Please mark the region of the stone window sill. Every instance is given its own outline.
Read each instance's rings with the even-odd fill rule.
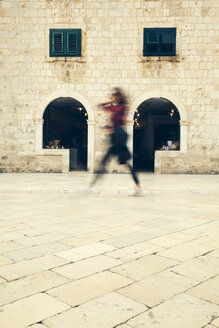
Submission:
[[[82,63],[86,63],[86,61],[85,57],[52,57],[48,56],[45,58],[45,62],[47,63],[62,62],[73,62]]]
[[[157,62],[163,61],[174,62],[180,62],[182,58],[178,55],[174,56],[163,56],[157,57],[155,56],[151,57],[143,56],[139,56],[139,61],[140,63]]]

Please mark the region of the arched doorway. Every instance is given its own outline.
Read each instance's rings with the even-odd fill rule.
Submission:
[[[62,172],[68,172],[70,169],[69,165],[70,163],[69,157],[70,159],[69,149],[49,149],[43,148],[43,128],[44,122],[43,118],[46,108],[55,100],[61,98],[70,98],[78,101],[86,110],[88,115],[87,124],[87,130],[88,128],[87,137],[87,170],[93,173],[94,167],[94,146],[95,124],[95,118],[93,109],[90,103],[84,96],[79,93],[75,91],[70,87],[66,87],[61,90],[56,91],[49,94],[42,98],[41,102],[39,104],[35,114],[35,143],[36,155],[46,157],[53,156],[55,161],[61,157],[62,159]]]
[[[69,158],[69,171],[78,170],[87,170],[87,142],[88,130],[87,126],[88,114],[84,106],[77,100],[70,97],[61,97],[52,101],[47,107],[43,115],[43,149],[70,149]]]
[[[170,101],[168,99],[152,97],[142,102],[136,109],[134,115],[133,156],[133,164],[136,170],[154,172],[154,158],[156,150],[180,150],[180,115],[175,105]]]

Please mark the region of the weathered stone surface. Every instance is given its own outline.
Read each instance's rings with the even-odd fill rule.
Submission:
[[[10,259],[0,255],[0,267],[13,263],[14,262],[10,260]]]
[[[73,262],[79,261],[83,259],[89,258],[93,256],[99,255],[105,253],[106,253],[115,249],[115,247],[109,246],[99,242],[100,243],[94,243],[87,245],[64,251],[55,254],[58,256],[66,259]]]
[[[208,301],[212,303],[219,304],[219,295],[218,291],[219,281],[219,276],[217,276],[213,278],[208,280],[189,290],[187,293],[192,295],[203,299]]]
[[[61,241],[63,243],[71,246],[78,247],[92,243],[102,241],[110,237],[110,234],[109,234],[102,232],[93,232],[95,233],[90,233],[82,236],[74,237],[65,239]]]
[[[44,271],[30,276],[13,281],[1,284],[0,289],[0,306],[4,305],[29,296],[45,291],[49,289],[63,284],[68,283],[68,279],[53,272],[49,271]]]
[[[206,245],[214,247],[219,248],[219,234],[215,234],[217,235],[212,235],[208,237],[203,237],[195,240],[194,243],[200,244],[202,245]]]
[[[48,293],[53,296],[72,306],[75,306],[86,302],[92,299],[108,293],[128,285],[132,283],[133,281],[122,276],[105,271],[104,272],[98,273],[71,283],[66,284],[62,286],[49,290]]]
[[[204,257],[200,257],[186,261],[186,262],[179,265],[176,265],[172,270],[172,271],[200,281],[203,281],[211,278],[218,274],[218,270],[216,264],[217,262],[218,264],[218,259],[210,256],[202,256]]]
[[[164,270],[170,267],[174,266],[178,264],[178,262],[174,260],[165,258],[158,256],[154,255],[150,255],[141,258],[137,260],[126,263],[111,269],[111,271],[117,273],[135,280],[141,280],[149,276]]]
[[[68,310],[69,306],[45,294],[36,294],[36,295],[17,301],[12,304],[6,305],[0,308],[0,319],[1,325],[5,328],[12,328],[10,327],[23,328],[27,326],[41,321],[48,317],[52,316],[58,313]]]
[[[214,304],[210,304],[207,302],[198,298],[186,294],[184,295],[179,295],[161,304],[153,309],[142,314],[127,322],[132,327],[144,328],[148,326],[155,328],[171,327],[190,328],[199,328],[204,326],[211,321],[212,317],[219,315],[219,307]]]
[[[31,260],[24,261],[17,263],[11,264],[0,268],[0,276],[10,281],[16,279],[24,277],[28,275],[36,273],[41,271],[46,270],[66,264],[69,262],[65,260],[52,255],[50,256],[46,256]]]
[[[212,321],[212,325],[216,327],[219,327],[219,316],[218,318]]]
[[[0,277],[0,284],[4,283],[5,281],[6,283],[6,280]]]
[[[99,256],[92,257],[81,261],[66,265],[63,266],[59,268],[54,269],[54,271],[62,275],[71,279],[75,280],[103,271],[119,265],[123,262],[120,261],[103,255],[99,255]]]
[[[194,258],[198,256],[202,255],[209,252],[213,250],[213,248],[206,246],[200,245],[190,242],[187,243],[182,244],[184,245],[179,245],[163,251],[158,252],[159,255],[162,256],[169,258],[175,259],[181,261],[185,261],[189,259]]]
[[[57,327],[62,328],[66,328],[71,326],[73,328],[103,328],[114,327],[119,324],[124,322],[133,316],[137,315],[137,314],[147,310],[145,306],[130,299],[116,293],[111,293],[91,301],[84,304],[79,307],[74,308],[62,314],[53,317],[53,318],[45,320],[45,325],[51,328]]]
[[[16,251],[11,252],[4,254],[9,257],[8,258],[13,260],[16,262],[27,260],[29,260],[52,254],[54,254],[62,250],[69,249],[69,247],[68,246],[58,242],[54,242],[52,243],[44,244],[26,248],[24,251],[23,249]]]
[[[75,251],[69,254],[67,250],[57,251],[55,247],[51,249],[52,255],[5,265],[0,267],[0,315],[2,308],[7,311],[9,328],[26,328],[32,326],[36,328],[65,327],[72,328],[72,321],[79,328],[84,324],[84,316],[87,312],[94,328],[99,326],[129,328],[150,327],[199,328],[208,326],[217,327],[216,313],[213,307],[218,300],[216,292],[218,276],[218,260],[219,254],[215,237],[218,232],[218,186],[219,176],[163,175],[141,174],[140,177],[143,188],[151,191],[144,197],[138,198],[119,193],[121,186],[126,186],[127,175],[107,175],[98,186],[100,194],[91,197],[70,192],[91,179],[93,175],[77,173],[78,174],[0,174],[0,255],[7,258],[6,253],[18,251],[31,252],[35,255],[35,246],[39,246],[38,250],[43,250],[49,244],[59,242]],[[122,261],[108,255],[118,250],[94,256],[94,253],[105,251],[107,247],[115,247],[104,242],[109,239],[119,242],[119,236],[124,244],[129,243],[128,234],[132,244],[118,249]],[[179,261],[162,256],[156,253],[173,250],[184,245],[185,252]],[[52,299],[66,306],[75,306],[64,310],[48,304]],[[55,255],[63,252],[74,257],[75,263]],[[34,301],[32,297],[40,293],[51,297],[50,301],[41,298]],[[194,251],[187,247],[188,243],[195,248],[195,258],[188,259]],[[142,252],[149,252],[158,248],[156,252],[142,257]],[[138,243],[143,233],[149,240]],[[201,252],[207,248],[213,249],[203,256]],[[141,319],[138,323],[131,323],[132,318]],[[31,321],[14,322],[15,318]],[[126,188],[133,188],[131,180]],[[106,322],[102,319],[106,313]],[[85,324],[90,328],[90,321]],[[150,310],[147,305],[153,306]]]
[[[198,284],[199,282],[189,278],[179,275],[173,273],[168,270],[160,273],[147,278],[133,284],[127,287],[120,289],[118,292],[122,294],[148,306],[152,308],[153,307],[176,295],[181,293]]]
[[[149,254],[156,253],[156,252],[161,250],[162,248],[156,245],[153,245],[146,241],[147,242],[138,243],[134,245],[127,246],[123,248],[106,253],[107,256],[111,257],[124,261],[130,261],[141,257]]]

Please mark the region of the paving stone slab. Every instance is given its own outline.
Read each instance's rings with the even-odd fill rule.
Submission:
[[[13,232],[5,234],[0,234],[0,240],[1,244],[3,242],[9,242],[14,240],[16,241],[18,239],[23,237],[24,235],[22,233],[16,232]]]
[[[137,260],[131,261],[111,269],[110,271],[117,273],[137,281],[140,280],[171,267],[175,266],[179,263],[178,261],[158,256],[159,255],[149,255],[141,258]]]
[[[120,236],[129,233],[133,233],[141,230],[143,229],[139,226],[134,225],[136,224],[129,224],[127,225],[123,225],[118,227],[110,228],[105,228],[104,231],[105,233],[110,234],[114,236]]]
[[[38,272],[45,271],[49,269],[61,266],[66,264],[70,262],[66,260],[52,255],[50,256],[46,256],[31,260],[24,261],[17,263],[10,264],[6,266],[0,268],[0,277],[2,277],[9,281],[12,280],[21,278]]]
[[[68,234],[71,236],[81,236],[81,235],[99,231],[103,229],[99,226],[93,223],[89,223],[77,225],[76,224],[77,223],[72,220],[70,225],[63,224],[59,226],[59,230],[61,233]],[[81,216],[81,213],[79,212],[75,215],[76,219],[78,216]],[[75,224],[73,224],[74,222]],[[86,217],[86,214],[85,215]]]
[[[113,292],[113,293],[108,294],[90,301],[78,307],[72,309],[62,314],[53,317],[44,321],[45,325],[51,328],[94,328],[112,328],[121,323],[123,323],[130,318],[138,314],[147,310],[147,308],[142,304],[140,304],[128,298]]]
[[[6,280],[0,277],[0,284],[4,283],[5,281],[6,283]]]
[[[139,231],[131,233],[122,235],[123,236],[118,236],[104,240],[104,244],[106,244],[114,246],[118,248],[124,247],[130,245],[143,242],[150,239],[151,237],[146,234],[146,232]]]
[[[206,281],[193,288],[186,292],[189,294],[203,299],[216,304],[219,304],[219,275]]]
[[[104,271],[105,272],[98,273],[94,275],[79,280],[72,283],[69,283],[59,287],[52,289],[46,292],[55,297],[72,306],[75,306],[86,302],[92,299],[108,293],[130,284],[133,282],[132,280],[110,272]]]
[[[186,234],[190,234],[195,235],[200,237],[214,236],[216,231],[217,231],[215,227],[215,226],[210,223],[206,223],[208,224],[203,224],[197,227],[192,227],[194,228],[184,230],[184,231]]]
[[[42,236],[42,238],[47,234],[53,233],[58,231],[59,232],[60,232],[59,225],[55,225],[56,224],[47,226],[39,227],[33,227],[23,230],[22,231],[23,235],[22,238],[19,239],[19,237],[17,240],[23,239],[25,236],[31,238],[38,237]],[[69,234],[65,234],[69,237],[70,237]]]
[[[159,228],[162,226],[171,225],[173,222],[173,220],[168,218],[165,218],[161,215],[160,215],[156,212],[151,211],[149,214],[148,211],[146,216],[145,214],[147,213],[141,213],[145,215],[143,215],[141,220],[139,221],[141,222],[137,222],[136,225],[140,226],[145,229],[146,227],[147,231],[149,229]]]
[[[212,257],[219,258],[219,249],[217,249],[213,251],[208,254],[207,253],[207,257]]]
[[[54,242],[52,243],[48,243],[36,246],[30,247],[16,251],[10,252],[5,254],[8,258],[13,260],[16,262],[33,259],[34,258],[38,258],[42,256],[55,254],[56,253],[60,251],[65,250],[70,248],[71,247],[58,242]]]
[[[192,258],[205,254],[213,250],[213,248],[206,246],[200,245],[190,242],[179,245],[166,250],[158,252],[159,255],[170,258],[175,259],[181,261],[185,261]]]
[[[127,322],[131,327],[140,328],[150,327],[151,328],[162,328],[166,327],[171,328],[177,327],[184,328],[198,328],[203,327],[209,323],[212,319],[212,317],[216,317],[219,313],[219,307],[216,305],[190,295],[181,294],[167,301],[144,313],[139,315]]]
[[[189,235],[181,233],[172,233],[174,234],[169,234],[166,236],[164,236],[156,238],[151,239],[150,242],[151,244],[155,244],[165,248],[168,248],[176,246],[184,243],[185,242],[190,241],[196,239],[196,237]]]
[[[26,237],[17,240],[17,241],[20,245],[28,247],[37,246],[44,244],[47,244],[51,242],[60,241],[68,237],[68,235],[57,232],[52,232],[54,233],[48,233],[43,235],[32,237],[24,236]]]
[[[155,228],[147,229],[147,234],[154,238],[163,236],[168,234],[175,233],[176,233],[182,230],[182,227],[176,223],[174,224],[173,224],[162,226]]]
[[[0,228],[0,235],[3,234],[8,234],[12,233],[16,231],[16,232],[20,232],[24,229],[28,228],[28,225],[26,225],[22,223],[17,223],[16,225],[12,225],[10,224]]]
[[[13,261],[8,258],[4,257],[5,256],[0,255],[0,267],[13,263]]]
[[[74,280],[80,279],[99,272],[106,270],[124,263],[120,261],[103,255],[99,255],[94,257],[79,261],[74,263],[68,264],[58,268],[52,270],[64,276]]]
[[[219,327],[219,317],[217,318],[211,322],[212,325],[216,327]]]
[[[11,241],[8,241],[4,242],[0,242],[0,254],[4,254],[4,253],[20,249],[24,248],[24,246],[22,246],[19,244],[15,242]]]
[[[27,326],[41,321],[47,318],[55,315],[58,313],[68,310],[69,306],[55,299],[48,295],[44,294],[36,294],[36,295],[17,301],[11,304],[6,305],[0,308],[0,318],[1,326],[5,328],[23,328]]]
[[[164,249],[159,246],[150,244],[148,241],[144,242],[129,246],[116,250],[106,253],[107,256],[115,258],[121,260],[125,262],[131,261],[135,259],[137,259],[146,255],[152,254],[162,250],[162,249]]]
[[[95,232],[93,233],[92,233],[81,236],[69,238],[62,240],[61,242],[67,245],[78,247],[86,245],[92,243],[102,241],[106,239],[111,237],[111,235],[104,232]]]
[[[69,282],[69,279],[59,275],[54,272],[49,271],[45,271],[30,276],[13,281],[5,283],[0,285],[0,306],[7,304],[26,297],[35,294],[45,291],[52,288]]]
[[[202,256],[189,260],[184,263],[177,265],[173,268],[172,267],[172,271],[192,278],[196,280],[203,281],[204,281],[213,277],[218,274],[218,259],[210,256]]]
[[[198,238],[193,242],[198,244],[210,246],[215,248],[219,248],[219,234],[214,234],[216,235],[212,235],[207,237]]]
[[[87,258],[105,253],[116,249],[115,247],[107,245],[104,244],[99,242],[100,243],[94,243],[86,245],[72,249],[56,253],[57,256],[61,257],[73,262],[79,261]]]
[[[200,283],[199,282],[189,278],[175,274],[169,270],[167,270],[160,273],[147,278],[135,283],[131,284],[131,285],[120,289],[118,292],[123,295],[131,298],[146,305],[151,308],[173,297],[178,294],[183,292],[192,287]]]

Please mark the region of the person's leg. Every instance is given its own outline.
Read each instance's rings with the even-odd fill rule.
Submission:
[[[90,184],[90,187],[93,187],[94,185],[100,178],[103,174],[105,171],[105,167],[107,163],[108,162],[110,157],[113,153],[113,148],[115,147],[111,146],[108,150],[104,157],[103,158],[97,171],[94,175],[93,179]]]
[[[137,187],[140,187],[140,183],[135,171],[134,170],[132,166],[131,167],[130,163],[127,162],[126,164],[128,167],[130,171],[134,181]]]
[[[136,174],[136,173],[131,165],[128,162],[126,163],[132,175],[134,181],[136,185],[135,191],[130,194],[129,196],[144,196],[143,190],[142,189],[138,178]]]

